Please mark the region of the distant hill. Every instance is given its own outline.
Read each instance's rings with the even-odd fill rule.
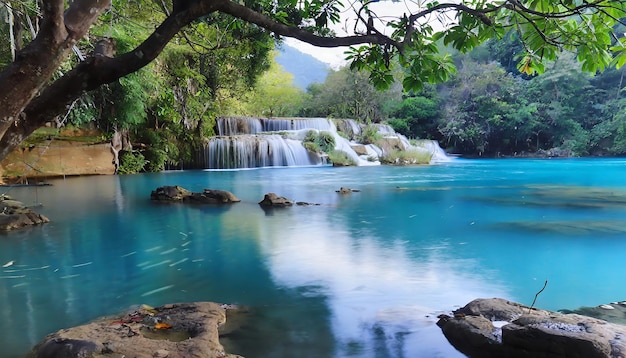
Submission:
[[[323,83],[325,80],[330,68],[329,65],[308,54],[306,54],[284,43],[278,50],[278,54],[276,58],[277,63],[281,65],[284,70],[294,75],[294,84],[298,87],[304,89],[311,83]]]

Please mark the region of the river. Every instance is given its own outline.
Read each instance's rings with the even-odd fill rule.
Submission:
[[[251,357],[462,357],[447,342],[435,324],[438,314],[447,313],[477,297],[502,297],[529,305],[547,279],[547,288],[537,297],[536,307],[553,310],[569,309],[626,299],[626,159],[506,160],[457,160],[430,166],[402,167],[381,166],[336,168],[326,166],[245,170],[179,171],[139,175],[82,177],[51,181],[52,186],[4,188],[6,193],[28,204],[42,204],[36,210],[52,219],[49,224],[3,235],[0,239],[0,265],[13,261],[12,265],[0,269],[0,348],[2,357],[21,357],[48,333],[122,311],[136,304],[160,305],[168,302],[207,301],[242,304],[251,309],[239,332],[221,340],[229,352]],[[196,192],[205,188],[229,190],[243,201],[226,207],[155,204],[149,200],[151,190],[164,185],[179,185]],[[257,203],[270,191],[295,200],[320,204],[265,211]],[[361,190],[344,196],[335,192],[342,186]]]

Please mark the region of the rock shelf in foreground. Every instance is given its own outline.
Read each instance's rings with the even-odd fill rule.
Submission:
[[[27,358],[35,358],[130,357],[192,358],[225,357],[234,358],[239,356],[227,354],[219,341],[218,328],[226,322],[226,311],[235,307],[207,302],[169,304],[155,308],[145,306],[121,316],[105,318],[88,324],[58,331],[49,335],[33,348]]]
[[[452,316],[442,315],[437,323],[450,343],[457,349],[470,357],[549,358],[611,358],[626,357],[626,326],[616,324],[590,317],[576,314],[566,314],[531,308],[520,304],[497,298],[490,299],[478,299],[455,311]]]

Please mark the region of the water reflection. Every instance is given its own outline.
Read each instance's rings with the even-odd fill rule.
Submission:
[[[353,236],[349,229],[336,223],[328,227],[329,217],[325,214],[306,209],[295,213],[282,212],[280,218],[267,223],[266,231],[259,236],[273,280],[284,286],[305,288],[305,294],[326,297],[331,313],[331,325],[337,344],[336,356],[432,357],[437,356],[447,357],[462,356],[449,346],[434,323],[442,308],[453,308],[461,302],[467,302],[477,297],[507,297],[507,293],[488,279],[472,272],[480,272],[473,260],[458,260],[447,254],[447,244],[422,247],[420,242],[395,242],[389,245],[385,238],[368,236]],[[419,261],[407,254],[417,251],[421,250]],[[306,225],[289,225],[296,222]]]

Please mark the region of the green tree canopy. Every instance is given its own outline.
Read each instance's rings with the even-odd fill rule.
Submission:
[[[348,56],[354,69],[368,69],[372,82],[379,88],[386,88],[394,81],[392,58],[397,58],[405,76],[402,82],[406,89],[420,89],[425,82],[440,82],[448,79],[455,70],[450,56],[439,52],[435,42],[439,40],[461,51],[468,51],[491,38],[497,38],[512,30],[517,32],[524,51],[517,68],[526,73],[543,72],[543,61],[556,59],[558,52],[565,50],[575,53],[584,70],[594,72],[610,65],[622,66],[626,61],[626,38],[612,38],[612,29],[625,14],[626,2],[609,0],[586,1],[582,0],[553,1],[547,0],[473,0],[445,3],[437,1],[406,2],[403,12],[391,17],[379,17],[371,8],[375,2],[363,1],[344,3],[338,0],[242,0],[188,0],[136,1],[134,10],[124,15],[156,20],[158,24],[147,36],[137,32],[138,44],[131,49],[116,48],[114,36],[95,32],[97,28],[117,26],[110,16],[122,2],[107,0],[8,0],[1,3],[11,20],[2,28],[5,32],[3,48],[10,47],[11,58],[2,52],[2,61],[7,63],[0,73],[0,159],[4,157],[28,135],[54,117],[65,112],[68,106],[84,93],[137,71],[152,62],[181,31],[201,23],[223,34],[236,34],[249,23],[259,32],[277,37],[292,37],[320,47],[352,46]],[[349,35],[337,36],[330,26],[342,22],[341,15],[348,12],[353,13]],[[74,57],[79,44],[86,39],[100,39],[90,54]],[[212,22],[213,17],[225,17],[223,22]],[[214,46],[204,43],[208,51]]]

